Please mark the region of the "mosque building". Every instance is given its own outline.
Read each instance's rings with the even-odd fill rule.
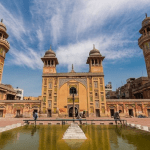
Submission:
[[[70,91],[71,86],[72,87],[76,88],[77,92],[75,96],[75,108],[76,116],[80,113],[84,111],[85,111],[88,116],[94,115],[94,113],[97,117],[102,116],[106,116],[106,106],[105,89],[103,67],[102,62],[105,57],[101,55],[101,53],[93,45],[93,48],[90,52],[86,64],[89,64],[89,72],[75,72],[73,66],[71,71],[67,73],[57,73],[56,70],[56,65],[59,65],[58,60],[54,51],[50,48],[41,59],[42,59],[44,65],[43,68],[43,72],[42,93],[43,101],[42,105],[41,110],[44,114],[46,111],[50,117],[53,114],[57,114],[58,112],[63,116],[67,116],[72,117],[73,109],[73,100],[72,96],[69,91]]]
[[[55,52],[50,48],[41,59],[43,63],[42,88],[42,92],[41,96],[37,97],[26,97],[22,100],[17,99],[17,94],[11,85],[1,84],[5,57],[7,52],[9,51],[10,46],[7,40],[8,36],[6,27],[1,20],[0,25],[0,117],[24,117],[28,118],[33,116],[33,112],[38,112],[39,117],[66,117],[73,117],[73,98],[71,93],[70,95],[70,88],[74,87],[77,92],[74,97],[75,107],[75,116],[81,113],[85,112],[86,116],[90,117],[92,116],[101,117],[105,116],[110,117],[114,115],[114,112],[119,111],[121,116],[131,116],[136,117],[141,114],[145,115],[150,118],[150,17],[146,17],[142,23],[142,27],[139,32],[143,35],[138,39],[138,43],[143,52],[145,60],[148,77],[148,79],[140,85],[135,82],[135,86],[130,88],[133,91],[128,95],[133,95],[135,99],[106,99],[105,92],[105,88],[103,67],[102,63],[105,57],[101,55],[100,51],[95,48],[95,45],[93,45],[93,49],[89,52],[89,56],[86,62],[89,66],[89,72],[75,72],[72,64],[72,71],[65,73],[57,73],[56,67],[59,63],[57,58]],[[146,98],[141,100],[141,97]],[[110,89],[112,88],[110,85]]]

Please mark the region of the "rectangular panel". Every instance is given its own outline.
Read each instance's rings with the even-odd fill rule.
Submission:
[[[68,103],[73,103],[73,98],[68,98]],[[74,102],[77,103],[79,103],[79,98],[75,98]]]

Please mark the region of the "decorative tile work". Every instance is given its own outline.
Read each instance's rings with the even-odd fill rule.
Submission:
[[[68,102],[67,100],[68,103],[73,103],[73,98],[68,98]],[[79,98],[75,98],[74,101],[75,103],[79,103]]]
[[[81,83],[87,88],[87,79],[85,78],[73,78],[65,79],[67,78],[63,78],[59,79],[59,88],[65,83],[70,81],[73,80],[74,80]]]
[[[99,100],[95,100],[95,108],[99,108]]]

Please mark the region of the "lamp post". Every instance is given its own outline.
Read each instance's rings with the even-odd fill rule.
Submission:
[[[75,117],[75,113],[74,100],[74,92],[73,95],[73,123],[74,121]]]
[[[70,94],[73,94],[73,121],[74,123],[75,116],[75,112],[74,99],[74,94],[78,93],[77,92],[75,87],[71,87],[70,90]]]

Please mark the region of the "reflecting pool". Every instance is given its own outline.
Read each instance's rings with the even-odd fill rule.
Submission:
[[[64,140],[62,139],[63,135],[68,127],[67,125],[62,125],[64,126],[58,125],[39,125],[35,126],[29,125],[30,126],[25,126],[15,129],[0,133],[0,150],[65,150],[75,150],[73,149],[80,150],[149,150],[150,148],[150,133],[136,129],[133,129],[129,127],[123,126],[107,125],[109,126],[103,125],[84,125],[80,126],[85,134],[87,138],[87,140]]]

